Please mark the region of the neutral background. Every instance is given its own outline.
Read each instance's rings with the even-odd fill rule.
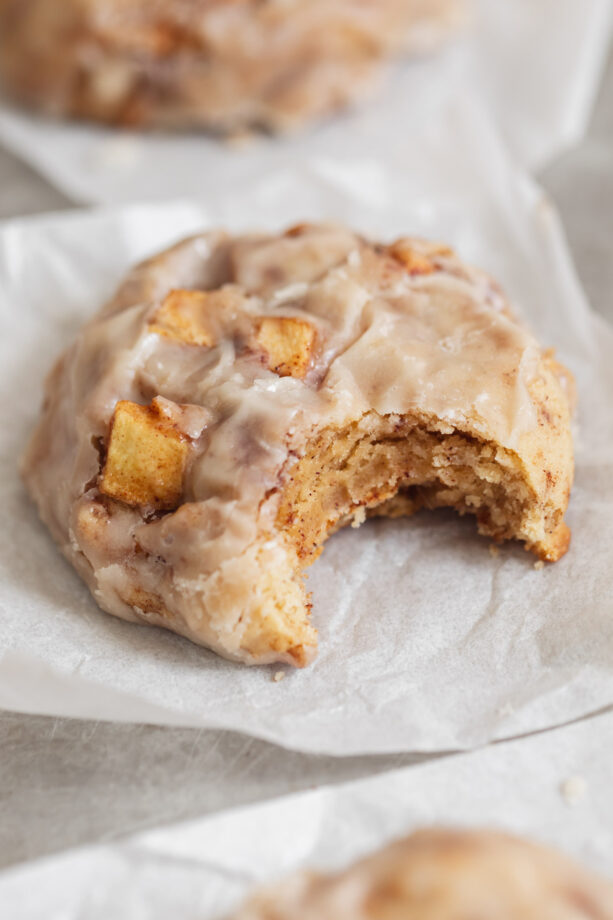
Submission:
[[[410,755],[340,759],[299,755],[232,733],[63,720],[0,713],[0,868],[81,843],[108,840],[123,833],[321,784],[342,781],[387,770],[422,759]],[[609,63],[588,136],[579,146],[563,155],[539,177],[561,213],[581,279],[594,308],[613,320],[613,54]],[[72,207],[72,203],[32,171],[0,148],[0,218]]]

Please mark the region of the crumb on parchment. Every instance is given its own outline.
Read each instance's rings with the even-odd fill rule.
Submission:
[[[563,799],[566,804],[571,807],[579,803],[585,797],[587,790],[587,784],[585,780],[582,776],[577,775],[570,777],[562,782],[560,786],[560,792]]]
[[[545,564],[543,560],[539,558],[534,564],[534,569],[538,571],[544,569]]]
[[[500,553],[500,549],[498,545],[494,543],[491,543],[489,547],[489,551],[491,556],[495,558],[499,557]]]
[[[499,707],[497,711],[499,717],[503,718],[512,717],[515,713],[515,709],[510,703],[506,703]]]
[[[272,678],[274,682],[279,682],[285,678],[285,671],[279,670],[274,673]]]

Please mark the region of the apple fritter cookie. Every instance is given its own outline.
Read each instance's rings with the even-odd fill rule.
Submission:
[[[316,656],[316,635],[303,576],[332,531],[370,515],[407,516],[420,509],[451,508],[474,517],[479,532],[497,541],[519,540],[541,560],[555,562],[568,548],[569,532],[564,520],[573,475],[570,376],[513,315],[499,287],[484,273],[465,264],[446,246],[407,237],[383,246],[338,226],[303,224],[282,233],[234,236],[212,231],[184,241],[134,269],[111,302],[85,326],[49,376],[42,414],[23,463],[25,480],[47,526],[106,611],[125,619],[166,627],[229,658],[247,663],[285,662],[302,667]]]

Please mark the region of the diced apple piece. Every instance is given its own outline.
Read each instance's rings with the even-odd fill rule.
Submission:
[[[216,343],[207,320],[210,294],[204,291],[177,289],[169,293],[155,314],[150,325],[151,331],[186,344],[209,347],[213,347]]]
[[[404,266],[411,275],[432,274],[436,269],[433,259],[438,256],[447,256],[452,255],[452,250],[445,246],[439,244],[422,241],[414,241],[404,238],[398,240],[389,247],[390,254]]]
[[[315,348],[316,332],[314,327],[306,321],[296,317],[266,317],[260,323],[256,338],[259,345],[267,355],[269,368],[281,376],[290,376],[301,379],[306,375]]]
[[[161,414],[155,402],[150,406],[144,406],[128,401],[119,401],[116,406],[112,421],[107,455],[99,486],[101,492],[113,498],[133,506],[151,506],[159,511],[177,508],[181,501],[183,488],[183,477],[189,450],[189,440],[182,435],[168,418]]]

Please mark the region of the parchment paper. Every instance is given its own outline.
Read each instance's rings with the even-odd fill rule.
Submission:
[[[613,533],[613,415],[611,411],[613,331],[590,313],[575,278],[555,214],[539,190],[513,168],[488,125],[466,100],[457,99],[413,148],[402,172],[386,170],[371,161],[322,159],[289,167],[266,179],[208,197],[206,205],[171,205],[9,222],[0,231],[0,297],[2,302],[0,528],[0,706],[24,712],[237,729],[293,748],[336,755],[463,748],[557,724],[609,705],[613,697],[613,607],[610,550]],[[242,669],[169,634],[129,625],[102,614],[54,547],[19,484],[15,464],[37,412],[43,376],[56,353],[115,286],[129,263],[186,232],[207,224],[277,226],[306,217],[334,217],[386,238],[405,231],[445,239],[498,277],[546,344],[554,345],[577,376],[580,404],[576,483],[568,519],[574,534],[571,552],[558,564],[535,572],[531,558],[519,547],[504,548],[494,559],[468,519],[424,513],[409,521],[375,522],[333,537],[310,577],[322,650],[314,666],[274,683],[270,669]]]
[[[366,157],[385,155],[386,160],[403,164],[417,139],[427,130],[437,106],[459,88],[481,102],[501,129],[511,149],[523,164],[536,169],[582,135],[588,120],[607,48],[613,7],[610,0],[468,0],[475,11],[468,27],[440,52],[430,57],[392,66],[381,90],[364,106],[286,139],[256,138],[237,147],[198,134],[169,136],[123,132],[84,125],[53,123],[5,105],[0,107],[0,140],[76,200],[115,203],[209,193],[266,170],[279,170],[297,157],[360,155]]]
[[[339,868],[395,838],[423,826],[495,827],[559,848],[595,870],[613,876],[613,801],[607,752],[613,745],[613,714],[609,714],[539,736],[439,760],[354,783],[320,789],[129,837],[125,841],[77,850],[0,874],[0,914],[15,920],[135,920],[217,920],[256,887],[306,867],[326,870]]]

